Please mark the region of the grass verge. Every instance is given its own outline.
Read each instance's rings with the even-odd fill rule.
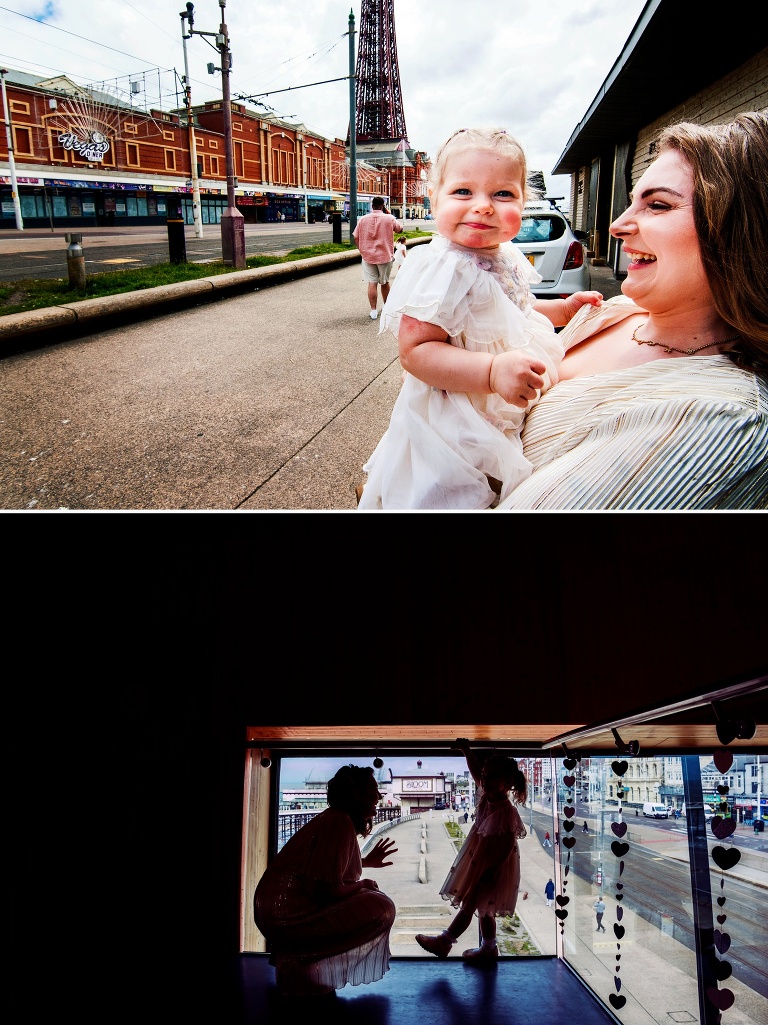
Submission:
[[[232,268],[224,265],[221,260],[205,264],[185,263],[166,263],[120,271],[101,272],[88,275],[84,289],[71,287],[67,278],[40,279],[25,279],[0,285],[0,316],[50,307],[82,300],[145,289],[232,272]],[[300,247],[280,256],[265,254],[246,257],[246,269],[268,266],[329,254],[347,252],[356,248],[351,243],[329,243]],[[420,237],[431,233],[415,231],[406,233],[406,237]]]

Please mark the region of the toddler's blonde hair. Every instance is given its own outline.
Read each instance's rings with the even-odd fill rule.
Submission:
[[[519,142],[503,128],[471,128],[457,130],[441,146],[431,167],[429,185],[429,193],[434,207],[436,197],[442,185],[447,164],[451,157],[466,149],[477,148],[492,150],[517,161],[520,167],[524,191],[523,198],[527,203],[533,196],[528,183],[527,160],[523,149]]]

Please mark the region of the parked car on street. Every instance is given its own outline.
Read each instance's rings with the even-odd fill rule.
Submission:
[[[586,234],[582,232],[575,233],[562,211],[545,199],[526,204],[520,231],[512,241],[530,261],[543,280],[531,287],[536,298],[565,298],[578,291],[591,289],[591,273],[582,242],[586,240]]]

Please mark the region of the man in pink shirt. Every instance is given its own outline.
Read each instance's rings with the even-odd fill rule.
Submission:
[[[367,289],[370,308],[370,318],[375,321],[378,315],[377,304],[379,286],[381,290],[382,303],[386,302],[390,289],[389,281],[394,259],[394,235],[404,230],[401,222],[388,212],[383,197],[374,197],[372,201],[372,211],[359,219],[352,235],[362,256],[363,281],[367,282]]]

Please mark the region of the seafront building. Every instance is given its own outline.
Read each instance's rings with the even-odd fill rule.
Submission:
[[[227,203],[226,141],[222,100],[192,106],[189,122],[185,109],[163,110],[150,105],[146,109],[117,95],[79,85],[65,75],[46,78],[8,69],[4,74],[7,103],[5,118],[10,127],[19,203],[24,227],[67,227],[166,224],[169,193],[180,197],[185,223],[194,224],[192,151],[196,157],[202,224],[218,224]],[[290,122],[232,100],[232,148],[236,183],[235,204],[246,222],[321,222],[336,213],[349,214],[350,162],[343,138],[327,138],[303,124]],[[421,217],[425,211],[425,182],[430,160],[424,152],[407,150],[407,167],[379,166],[362,156],[356,160],[357,217],[369,212],[373,196],[384,195],[398,216]],[[0,133],[0,229],[17,227],[7,133]],[[409,183],[408,209],[396,204],[407,174]]]

